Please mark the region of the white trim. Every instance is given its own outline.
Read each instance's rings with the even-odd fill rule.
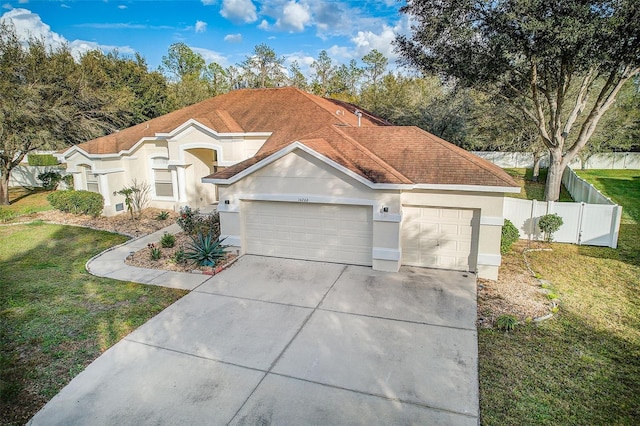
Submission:
[[[503,226],[504,224],[504,218],[502,217],[482,216],[481,215],[480,221],[480,225],[499,226]]]
[[[104,175],[114,173],[126,172],[124,168],[104,169],[96,170],[92,168],[92,173],[96,175]]]
[[[487,254],[479,253],[477,257],[477,265],[480,266],[500,266],[501,264],[501,255],[497,254]]]
[[[376,260],[380,260],[399,261],[401,257],[401,250],[399,249],[384,248],[374,247],[372,251],[372,259]]]
[[[373,220],[376,222],[387,222],[400,223],[402,220],[402,214],[384,213],[374,212],[374,216]]]
[[[241,242],[241,238],[240,236],[232,235],[220,235],[219,240],[225,239],[224,244],[224,245],[240,247],[242,246]]]
[[[77,152],[91,159],[118,158],[130,154],[138,148],[143,143],[149,141],[167,140],[176,136],[191,126],[196,127],[211,135],[217,139],[221,137],[227,138],[234,137],[263,137],[268,138],[273,132],[257,132],[219,133],[193,119],[189,119],[188,121],[182,124],[170,132],[166,133],[157,133],[153,136],[143,137],[130,148],[116,153],[98,154],[90,154],[77,146],[72,147],[60,154],[55,154],[55,156],[62,160],[66,159],[74,153]]]
[[[147,175],[151,184],[151,199],[155,201],[174,202],[178,200],[177,170],[169,165],[169,155],[164,153],[153,153],[146,158],[150,161],[147,161],[148,166]],[[170,172],[172,189],[172,196],[158,196],[156,192],[156,178],[155,171],[158,170],[167,170]],[[153,160],[158,158],[166,159],[167,163],[166,167],[156,167]]]
[[[439,190],[447,191],[484,192],[493,192],[516,193],[520,193],[521,189],[520,187],[487,186],[479,185],[471,185],[449,184],[415,184],[412,189]]]
[[[372,189],[385,190],[385,189],[398,190],[409,190],[419,189],[449,191],[482,192],[511,193],[519,193],[521,188],[494,186],[468,185],[432,184],[404,184],[374,183],[301,143],[302,142],[296,141],[283,148],[231,177],[226,179],[217,179],[201,178],[201,183],[209,183],[219,185],[230,185],[235,183],[247,176],[274,162],[297,149],[301,150],[366,186]]]

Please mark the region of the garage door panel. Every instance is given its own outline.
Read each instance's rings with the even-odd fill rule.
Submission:
[[[365,265],[371,265],[372,241],[372,207],[364,206],[334,205],[252,201],[243,203],[245,244],[247,253],[264,255]],[[273,229],[268,232],[261,228],[266,226]]]
[[[472,242],[474,229],[473,224],[474,210],[410,206],[403,206],[403,221],[401,234],[402,244],[402,263],[407,265],[462,270],[470,270],[473,263],[471,257],[474,247]]]

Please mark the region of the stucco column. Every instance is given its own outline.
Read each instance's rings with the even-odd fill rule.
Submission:
[[[177,165],[176,168],[177,173],[178,193],[178,201],[181,203],[187,203],[186,178],[186,166],[182,165]]]
[[[100,174],[99,176],[98,174],[99,188],[100,192],[103,196],[105,202],[104,206],[110,206],[110,198],[111,200],[110,194],[107,176],[106,174]]]

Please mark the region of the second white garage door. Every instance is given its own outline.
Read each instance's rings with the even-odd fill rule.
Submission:
[[[401,236],[402,250],[402,263],[406,265],[468,271],[475,271],[476,267],[474,236],[474,210],[408,206],[403,206],[403,219]]]
[[[365,206],[252,201],[242,202],[242,211],[245,251],[251,254],[362,265],[370,266],[372,262],[372,207]]]

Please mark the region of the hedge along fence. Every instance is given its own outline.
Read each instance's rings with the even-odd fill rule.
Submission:
[[[27,160],[29,166],[57,166],[59,163],[58,159],[51,154],[29,154]]]

